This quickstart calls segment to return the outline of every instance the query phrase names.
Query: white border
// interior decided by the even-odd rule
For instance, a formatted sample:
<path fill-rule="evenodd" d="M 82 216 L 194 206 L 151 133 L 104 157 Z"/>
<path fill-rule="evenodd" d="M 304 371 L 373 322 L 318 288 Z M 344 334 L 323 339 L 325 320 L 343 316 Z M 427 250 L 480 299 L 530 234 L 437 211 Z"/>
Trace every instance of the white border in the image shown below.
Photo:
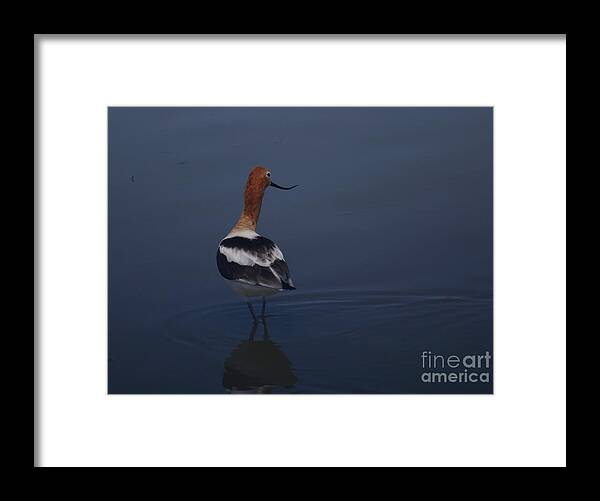
<path fill-rule="evenodd" d="M 40 255 L 39 364 L 39 442 L 37 463 L 41 465 L 156 466 L 505 466 L 557 466 L 565 464 L 566 372 L 566 39 L 410 39 L 339 40 L 147 39 L 67 39 L 43 37 L 36 40 L 38 90 Z M 106 396 L 106 109 L 107 105 L 328 105 L 461 105 L 495 106 L 495 396 L 340 396 L 332 397 Z"/>

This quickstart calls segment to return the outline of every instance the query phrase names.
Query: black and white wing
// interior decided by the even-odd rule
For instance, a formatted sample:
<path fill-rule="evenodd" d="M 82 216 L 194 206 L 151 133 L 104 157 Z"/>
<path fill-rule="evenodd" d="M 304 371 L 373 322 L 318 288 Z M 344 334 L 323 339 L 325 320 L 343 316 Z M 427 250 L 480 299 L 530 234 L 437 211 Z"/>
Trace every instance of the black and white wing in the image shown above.
<path fill-rule="evenodd" d="M 249 284 L 278 289 L 295 289 L 289 274 L 289 270 L 281 251 L 274 242 L 267 238 L 260 236 L 249 238 L 238 236 L 232 236 L 221 241 L 217 254 L 217 265 L 220 273 L 224 278 Z"/>

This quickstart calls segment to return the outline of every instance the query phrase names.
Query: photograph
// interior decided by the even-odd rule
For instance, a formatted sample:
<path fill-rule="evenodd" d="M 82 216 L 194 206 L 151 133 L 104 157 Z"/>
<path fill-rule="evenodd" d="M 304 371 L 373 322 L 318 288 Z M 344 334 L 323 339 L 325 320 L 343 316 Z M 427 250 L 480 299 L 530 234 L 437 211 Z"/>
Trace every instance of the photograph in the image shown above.
<path fill-rule="evenodd" d="M 108 106 L 108 394 L 493 394 L 493 107 L 136 107 Z"/>

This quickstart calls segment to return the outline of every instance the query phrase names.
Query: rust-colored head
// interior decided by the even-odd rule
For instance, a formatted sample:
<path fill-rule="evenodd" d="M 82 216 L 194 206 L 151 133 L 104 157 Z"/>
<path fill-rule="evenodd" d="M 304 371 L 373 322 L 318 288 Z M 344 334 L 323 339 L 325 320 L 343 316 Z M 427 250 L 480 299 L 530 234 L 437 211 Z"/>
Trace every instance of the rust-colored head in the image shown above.
<path fill-rule="evenodd" d="M 270 169 L 260 166 L 255 166 L 249 174 L 244 193 L 244 209 L 240 218 L 232 231 L 247 230 L 255 231 L 260 213 L 263 198 L 266 188 L 270 186 L 285 190 L 293 189 L 296 186 L 286 187 L 280 186 L 272 182 Z"/>
<path fill-rule="evenodd" d="M 269 170 L 261 166 L 255 166 L 250 173 L 246 185 L 244 198 L 251 196 L 255 197 L 258 195 L 263 196 L 265 189 L 269 186 L 271 174 Z"/>

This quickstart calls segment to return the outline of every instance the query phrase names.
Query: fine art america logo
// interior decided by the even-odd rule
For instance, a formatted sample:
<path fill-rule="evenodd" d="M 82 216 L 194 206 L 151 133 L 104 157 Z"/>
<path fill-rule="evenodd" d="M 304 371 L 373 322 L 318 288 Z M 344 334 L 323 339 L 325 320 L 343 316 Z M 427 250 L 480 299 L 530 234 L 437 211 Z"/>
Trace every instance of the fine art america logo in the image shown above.
<path fill-rule="evenodd" d="M 424 351 L 421 356 L 423 372 L 421 376 L 421 381 L 425 383 L 490 383 L 490 375 L 491 355 L 486 351 L 484 355 L 444 355 L 434 354 L 430 351 Z"/>

